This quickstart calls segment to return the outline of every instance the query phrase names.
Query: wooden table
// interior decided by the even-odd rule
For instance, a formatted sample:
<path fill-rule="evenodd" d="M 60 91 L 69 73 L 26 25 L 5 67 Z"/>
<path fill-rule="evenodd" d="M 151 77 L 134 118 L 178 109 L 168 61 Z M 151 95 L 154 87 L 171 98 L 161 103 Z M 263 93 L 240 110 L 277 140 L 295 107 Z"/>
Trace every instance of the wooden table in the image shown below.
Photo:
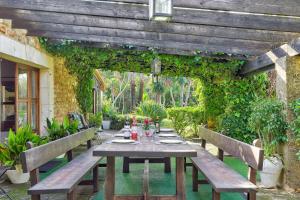
<path fill-rule="evenodd" d="M 184 157 L 197 157 L 197 152 L 190 145 L 186 144 L 162 144 L 158 142 L 154 142 L 149 138 L 142 138 L 138 144 L 126 144 L 104 143 L 95 148 L 93 154 L 96 156 L 107 156 L 107 168 L 105 186 L 105 200 L 169 200 L 185 200 L 186 198 L 185 186 L 184 169 Z M 128 196 L 130 195 L 125 196 L 115 195 L 115 157 L 145 157 L 149 158 L 154 157 L 176 157 L 176 195 L 162 195 L 150 196 L 148 193 L 148 188 L 145 188 L 145 181 L 148 181 L 144 175 L 144 192 L 142 195 Z M 144 173 L 149 172 L 146 165 Z"/>

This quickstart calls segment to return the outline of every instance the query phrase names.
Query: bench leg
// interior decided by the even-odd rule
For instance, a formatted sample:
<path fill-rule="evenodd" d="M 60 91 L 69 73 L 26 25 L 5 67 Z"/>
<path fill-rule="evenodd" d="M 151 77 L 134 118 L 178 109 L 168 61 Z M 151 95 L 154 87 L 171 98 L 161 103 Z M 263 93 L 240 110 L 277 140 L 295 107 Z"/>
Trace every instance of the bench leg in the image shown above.
<path fill-rule="evenodd" d="M 165 169 L 164 167 L 164 169 L 165 173 L 171 173 L 171 161 L 170 157 L 166 157 L 168 158 L 164 158 Z"/>
<path fill-rule="evenodd" d="M 130 158 L 128 157 L 124 157 L 123 160 L 123 173 L 129 173 L 130 169 L 129 171 L 129 166 Z"/>
<path fill-rule="evenodd" d="M 193 185 L 193 192 L 198 192 L 198 169 L 193 165 L 192 175 Z"/>
<path fill-rule="evenodd" d="M 213 188 L 212 190 L 212 200 L 220 200 L 220 193 L 216 192 Z"/>
<path fill-rule="evenodd" d="M 98 192 L 99 188 L 98 177 L 98 166 L 97 166 L 93 168 L 93 188 L 94 192 Z"/>
<path fill-rule="evenodd" d="M 185 173 L 187 169 L 187 159 L 188 158 L 184 157 L 184 169 Z"/>
<path fill-rule="evenodd" d="M 247 195 L 247 200 L 256 200 L 256 191 L 250 191 Z"/>
<path fill-rule="evenodd" d="M 67 194 L 67 200 L 75 200 L 75 194 L 74 190 L 68 193 Z"/>
<path fill-rule="evenodd" d="M 31 200 L 40 200 L 41 198 L 41 196 L 39 195 L 31 195 Z"/>

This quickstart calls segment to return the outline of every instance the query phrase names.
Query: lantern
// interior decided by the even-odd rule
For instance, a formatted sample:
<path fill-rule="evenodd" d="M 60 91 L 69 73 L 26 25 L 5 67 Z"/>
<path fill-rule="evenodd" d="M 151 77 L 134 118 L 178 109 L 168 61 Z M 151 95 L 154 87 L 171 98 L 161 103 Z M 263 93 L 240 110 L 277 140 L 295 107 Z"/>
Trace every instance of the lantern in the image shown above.
<path fill-rule="evenodd" d="M 173 11 L 172 4 L 172 0 L 149 0 L 149 8 L 150 20 L 159 21 L 167 21 L 171 20 L 172 16 L 172 9 Z"/>
<path fill-rule="evenodd" d="M 159 75 L 161 72 L 161 60 L 160 62 L 159 58 L 155 58 L 152 62 L 152 74 L 155 76 Z"/>

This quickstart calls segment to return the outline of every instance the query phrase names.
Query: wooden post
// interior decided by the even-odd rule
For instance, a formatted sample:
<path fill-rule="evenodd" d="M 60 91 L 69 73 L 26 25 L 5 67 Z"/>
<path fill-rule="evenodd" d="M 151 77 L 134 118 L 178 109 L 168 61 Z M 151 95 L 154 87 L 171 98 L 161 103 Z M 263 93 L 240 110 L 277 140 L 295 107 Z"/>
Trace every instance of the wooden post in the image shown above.
<path fill-rule="evenodd" d="M 170 157 L 166 157 L 165 159 L 164 157 L 164 172 L 166 173 L 170 173 L 171 171 L 171 161 Z"/>
<path fill-rule="evenodd" d="M 256 184 L 256 178 L 257 170 L 256 170 L 253 168 L 249 166 L 248 171 L 248 180 L 254 184 Z M 249 200 L 256 200 L 256 191 L 250 191 L 249 193 L 248 191 L 247 198 Z"/>
<path fill-rule="evenodd" d="M 143 177 L 143 190 L 144 200 L 149 200 L 149 160 L 145 160 L 144 172 Z"/>
<path fill-rule="evenodd" d="M 73 154 L 71 149 L 70 151 L 68 151 L 66 152 L 67 156 L 67 159 L 69 163 L 73 158 Z"/>
<path fill-rule="evenodd" d="M 130 162 L 130 158 L 128 157 L 124 157 L 123 160 L 123 173 L 129 173 L 130 169 L 129 168 Z"/>
<path fill-rule="evenodd" d="M 94 193 L 98 192 L 99 190 L 98 174 L 99 175 L 98 169 L 98 165 L 96 165 L 93 169 L 93 187 Z"/>
<path fill-rule="evenodd" d="M 36 185 L 39 181 L 39 169 L 38 168 L 31 171 L 30 172 L 30 178 L 31 186 L 32 186 Z M 31 199 L 34 200 L 39 200 L 41 199 L 40 195 L 31 195 Z M 31 142 L 27 142 L 26 145 L 27 149 L 30 149 L 34 147 L 33 143 Z"/>
<path fill-rule="evenodd" d="M 75 194 L 74 190 L 68 193 L 67 194 L 67 200 L 75 200 Z"/>
<path fill-rule="evenodd" d="M 193 165 L 192 175 L 193 185 L 193 190 L 194 192 L 198 192 L 198 169 Z"/>
<path fill-rule="evenodd" d="M 113 157 L 109 156 L 108 158 L 107 156 L 107 168 L 105 184 L 105 200 L 114 200 L 115 181 L 115 157 Z"/>
<path fill-rule="evenodd" d="M 212 200 L 220 200 L 220 193 L 216 192 L 213 188 L 212 190 Z"/>
<path fill-rule="evenodd" d="M 202 139 L 201 143 L 201 147 L 205 149 L 206 147 L 206 140 Z"/>
<path fill-rule="evenodd" d="M 89 150 L 92 146 L 92 142 L 93 141 L 89 140 L 87 142 L 87 147 Z"/>
<path fill-rule="evenodd" d="M 176 190 L 177 200 L 184 200 L 186 199 L 185 186 L 184 167 L 184 158 L 182 157 L 177 157 L 176 160 Z"/>
<path fill-rule="evenodd" d="M 224 151 L 222 149 L 218 148 L 218 157 L 222 162 L 224 159 Z"/>

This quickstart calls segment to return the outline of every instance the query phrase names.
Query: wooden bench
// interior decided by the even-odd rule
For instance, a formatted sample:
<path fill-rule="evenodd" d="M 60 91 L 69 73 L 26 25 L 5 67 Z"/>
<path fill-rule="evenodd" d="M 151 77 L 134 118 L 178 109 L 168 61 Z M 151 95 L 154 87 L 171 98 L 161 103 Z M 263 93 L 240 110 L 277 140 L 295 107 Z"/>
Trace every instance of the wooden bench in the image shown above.
<path fill-rule="evenodd" d="M 76 197 L 74 192 L 77 185 L 93 185 L 94 192 L 98 192 L 98 170 L 99 162 L 102 157 L 97 157 L 93 156 L 93 151 L 94 149 L 91 144 L 91 140 L 93 139 L 95 132 L 95 128 L 90 128 L 52 142 L 37 147 L 33 147 L 29 144 L 29 149 L 21 154 L 21 160 L 24 172 L 30 172 L 31 184 L 32 187 L 28 190 L 32 200 L 40 200 L 40 194 L 61 193 L 67 193 L 67 200 L 72 200 Z M 63 153 L 67 153 L 68 163 L 41 181 L 39 179 L 39 167 Z M 87 143 L 88 150 L 73 159 L 72 149 L 73 149 L 84 143 Z M 93 179 L 81 181 L 87 173 L 92 170 L 93 172 Z"/>
<path fill-rule="evenodd" d="M 236 192 L 241 193 L 249 200 L 255 200 L 257 187 L 256 184 L 256 178 L 257 170 L 262 170 L 263 164 L 263 157 L 264 153 L 262 149 L 250 145 L 228 137 L 210 130 L 201 127 L 200 132 L 200 136 L 202 139 L 202 148 L 198 152 L 197 157 L 190 158 L 193 164 L 193 191 L 198 191 L 198 184 L 212 184 L 212 200 L 220 200 L 220 192 Z M 246 163 L 249 167 L 248 176 L 248 180 L 222 162 L 224 157 L 224 152 L 228 153 L 232 156 L 240 159 Z M 206 142 L 208 142 L 218 147 L 218 156 L 216 157 L 205 150 Z M 202 172 L 206 179 L 204 180 L 198 180 L 198 170 Z"/>

